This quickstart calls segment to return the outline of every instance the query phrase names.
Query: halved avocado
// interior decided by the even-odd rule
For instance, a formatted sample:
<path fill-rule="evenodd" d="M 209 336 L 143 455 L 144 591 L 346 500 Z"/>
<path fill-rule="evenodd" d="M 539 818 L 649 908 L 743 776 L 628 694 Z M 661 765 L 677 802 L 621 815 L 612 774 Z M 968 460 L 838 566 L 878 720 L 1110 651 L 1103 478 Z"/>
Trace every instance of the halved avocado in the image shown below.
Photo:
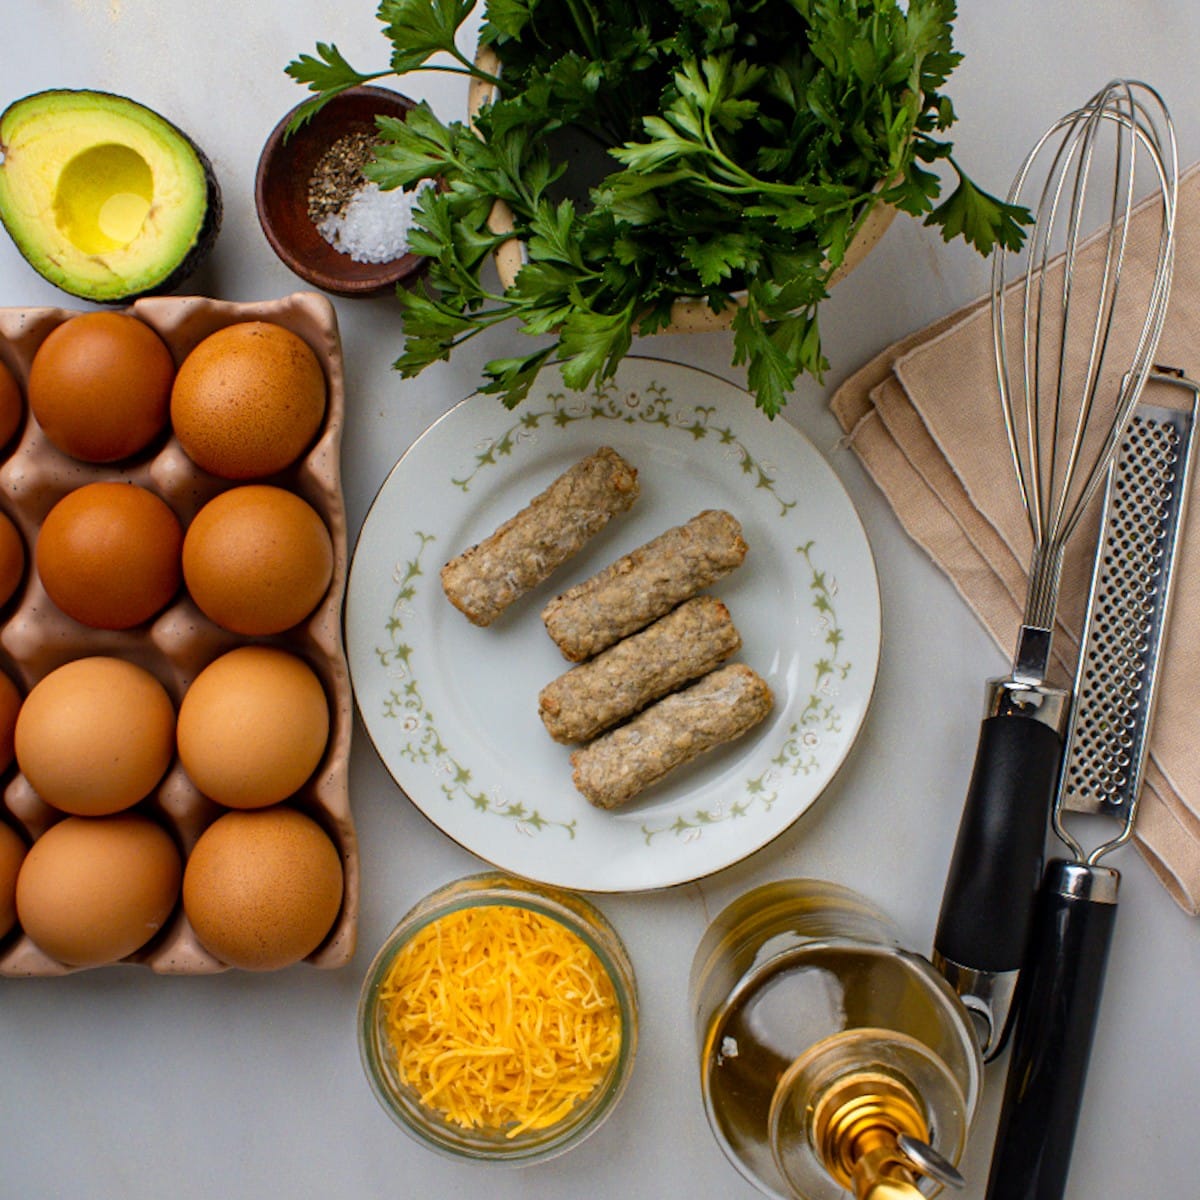
<path fill-rule="evenodd" d="M 0 116 L 0 219 L 25 259 L 52 284 L 75 296 L 99 302 L 122 302 L 143 295 L 172 291 L 195 269 L 214 243 L 221 219 L 220 190 L 209 160 L 185 134 L 158 114 L 128 98 L 98 91 L 54 90 L 33 94 L 11 104 Z"/>

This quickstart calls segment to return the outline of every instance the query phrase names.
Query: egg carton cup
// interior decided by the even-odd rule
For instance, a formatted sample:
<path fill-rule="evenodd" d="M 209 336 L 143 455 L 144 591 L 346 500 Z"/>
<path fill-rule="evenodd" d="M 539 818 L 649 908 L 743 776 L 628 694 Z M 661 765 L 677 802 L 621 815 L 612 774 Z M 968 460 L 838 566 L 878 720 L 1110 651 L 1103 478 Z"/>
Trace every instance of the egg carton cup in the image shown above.
<path fill-rule="evenodd" d="M 304 961 L 318 968 L 334 968 L 347 964 L 355 950 L 360 866 L 347 786 L 353 701 L 340 624 L 348 562 L 346 514 L 340 474 L 340 448 L 345 406 L 343 362 L 335 311 L 325 296 L 302 291 L 273 301 L 240 304 L 199 297 L 143 298 L 127 309 L 160 334 L 178 365 L 201 340 L 222 327 L 250 320 L 271 321 L 302 337 L 317 354 L 327 379 L 327 408 L 321 428 L 307 452 L 286 471 L 258 480 L 228 481 L 206 473 L 189 459 L 171 432 L 140 455 L 109 466 L 75 461 L 53 447 L 25 404 L 24 424 L 0 464 L 0 506 L 17 523 L 26 547 L 26 571 L 20 590 L 0 613 L 0 663 L 25 695 L 45 675 L 68 661 L 92 655 L 114 655 L 148 669 L 166 688 L 177 710 L 191 681 L 218 656 L 243 644 L 273 645 L 296 653 L 315 670 L 324 687 L 330 710 L 330 738 L 322 760 L 302 790 L 286 802 L 317 820 L 338 848 L 345 876 L 342 908 L 325 941 Z M 334 542 L 334 577 L 319 607 L 299 626 L 274 637 L 244 638 L 209 622 L 182 589 L 173 602 L 148 623 L 128 631 L 93 630 L 64 615 L 48 597 L 32 565 L 35 540 L 44 517 L 61 497 L 79 486 L 105 480 L 134 482 L 161 496 L 175 512 L 184 528 L 210 498 L 240 483 L 269 483 L 288 488 L 308 501 L 323 518 Z M 172 833 L 185 859 L 204 830 L 226 810 L 197 791 L 176 758 L 158 787 L 132 810 L 154 817 Z M 162 974 L 213 974 L 229 968 L 201 945 L 179 905 L 155 938 L 121 963 L 140 964 Z M 18 379 L 24 397 L 33 355 L 52 330 L 77 312 L 61 308 L 0 309 L 0 357 Z M 14 765 L 3 780 L 3 805 L 32 841 L 65 815 L 46 804 Z M 0 942 L 0 977 L 57 976 L 78 970 L 49 957 L 18 929 Z"/>

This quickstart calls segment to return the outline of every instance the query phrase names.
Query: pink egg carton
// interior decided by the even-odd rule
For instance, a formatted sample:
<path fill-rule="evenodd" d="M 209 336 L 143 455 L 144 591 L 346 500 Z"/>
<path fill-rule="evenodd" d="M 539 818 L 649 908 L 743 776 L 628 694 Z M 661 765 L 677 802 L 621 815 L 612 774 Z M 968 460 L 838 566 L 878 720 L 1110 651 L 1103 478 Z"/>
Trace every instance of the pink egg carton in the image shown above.
<path fill-rule="evenodd" d="M 206 473 L 189 460 L 172 433 L 139 456 L 113 465 L 92 465 L 69 458 L 52 446 L 27 408 L 24 423 L 7 458 L 0 462 L 0 504 L 23 533 L 27 570 L 19 592 L 0 613 L 0 663 L 24 694 L 46 674 L 69 660 L 97 654 L 122 657 L 150 670 L 163 683 L 177 708 L 194 677 L 217 656 L 249 641 L 290 650 L 309 662 L 322 680 L 330 706 L 331 736 L 321 763 L 300 793 L 287 802 L 318 820 L 340 851 L 346 881 L 342 909 L 330 933 L 306 961 L 319 968 L 342 967 L 354 954 L 358 910 L 359 856 L 347 789 L 353 702 L 340 624 L 348 562 L 346 514 L 340 476 L 340 447 L 345 405 L 342 353 L 334 308 L 323 295 L 306 292 L 260 303 L 236 303 L 196 297 L 145 298 L 128 309 L 161 335 L 178 365 L 192 348 L 218 328 L 249 320 L 271 321 L 302 337 L 322 361 L 329 389 L 323 426 L 306 454 L 289 469 L 264 481 L 294 490 L 321 514 L 333 538 L 334 578 L 321 604 L 303 624 L 275 637 L 246 639 L 210 623 L 182 590 L 173 603 L 145 625 L 123 632 L 94 631 L 65 616 L 48 597 L 31 565 L 37 532 L 48 511 L 69 490 L 99 480 L 131 481 L 153 490 L 171 506 L 185 527 L 208 500 L 234 484 Z M 133 809 L 155 817 L 172 833 L 185 857 L 208 825 L 226 810 L 199 793 L 176 760 L 153 793 Z M 228 968 L 200 945 L 180 906 L 151 942 L 122 962 L 140 964 L 164 974 L 210 974 Z M 0 309 L 0 356 L 24 390 L 34 353 L 52 330 L 76 313 L 60 308 Z M 3 803 L 14 823 L 33 841 L 63 815 L 44 803 L 15 766 L 3 782 Z M 49 957 L 18 929 L 0 942 L 0 977 L 60 976 L 75 969 Z"/>

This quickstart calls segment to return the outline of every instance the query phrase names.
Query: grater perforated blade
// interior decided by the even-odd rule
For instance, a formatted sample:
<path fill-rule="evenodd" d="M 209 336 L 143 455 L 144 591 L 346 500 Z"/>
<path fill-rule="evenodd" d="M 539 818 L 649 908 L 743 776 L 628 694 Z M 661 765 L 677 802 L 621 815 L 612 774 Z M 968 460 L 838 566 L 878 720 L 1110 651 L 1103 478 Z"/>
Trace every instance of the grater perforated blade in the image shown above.
<path fill-rule="evenodd" d="M 1184 409 L 1140 402 L 1107 482 L 1104 510 L 1074 688 L 1075 697 L 1058 800 L 1058 810 L 1108 814 L 1131 827 L 1140 790 L 1157 687 L 1157 663 L 1168 615 L 1172 579 L 1186 502 L 1198 393 L 1197 386 L 1179 374 L 1159 374 L 1151 378 L 1160 383 L 1173 383 L 1191 392 L 1191 407 Z"/>

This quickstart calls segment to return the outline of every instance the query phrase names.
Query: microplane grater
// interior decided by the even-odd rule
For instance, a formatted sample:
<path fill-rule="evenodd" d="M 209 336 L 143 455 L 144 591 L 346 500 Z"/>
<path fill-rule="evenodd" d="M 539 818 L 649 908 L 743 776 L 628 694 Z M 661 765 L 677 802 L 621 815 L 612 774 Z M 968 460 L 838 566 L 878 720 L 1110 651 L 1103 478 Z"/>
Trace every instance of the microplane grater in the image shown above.
<path fill-rule="evenodd" d="M 1190 411 L 1140 403 L 1125 431 L 1118 461 L 1110 468 L 1074 691 L 1075 697 L 1052 822 L 1072 857 L 1049 860 L 1038 893 L 1026 957 L 1020 970 L 1021 998 L 987 1193 L 990 1198 L 1063 1196 L 1093 1042 L 1119 899 L 1121 872 L 1099 861 L 1133 836 L 1171 601 L 1171 587 L 1191 480 L 1193 434 L 1200 405 L 1200 384 L 1160 367 L 1147 382 L 1173 384 L 1191 393 Z M 1064 817 L 1081 811 L 1110 814 L 1121 820 L 1116 833 L 1088 852 L 1066 828 Z"/>
<path fill-rule="evenodd" d="M 1058 800 L 1058 811 L 1105 813 L 1127 824 L 1117 843 L 1107 844 L 1088 859 L 1092 861 L 1130 835 L 1140 791 L 1157 688 L 1159 651 L 1166 632 L 1172 581 L 1186 505 L 1200 386 L 1174 372 L 1152 376 L 1154 382 L 1178 384 L 1193 393 L 1188 410 L 1140 402 L 1129 426 L 1118 458 L 1110 470 L 1104 498 L 1104 509 L 1074 687 L 1075 697 Z"/>

